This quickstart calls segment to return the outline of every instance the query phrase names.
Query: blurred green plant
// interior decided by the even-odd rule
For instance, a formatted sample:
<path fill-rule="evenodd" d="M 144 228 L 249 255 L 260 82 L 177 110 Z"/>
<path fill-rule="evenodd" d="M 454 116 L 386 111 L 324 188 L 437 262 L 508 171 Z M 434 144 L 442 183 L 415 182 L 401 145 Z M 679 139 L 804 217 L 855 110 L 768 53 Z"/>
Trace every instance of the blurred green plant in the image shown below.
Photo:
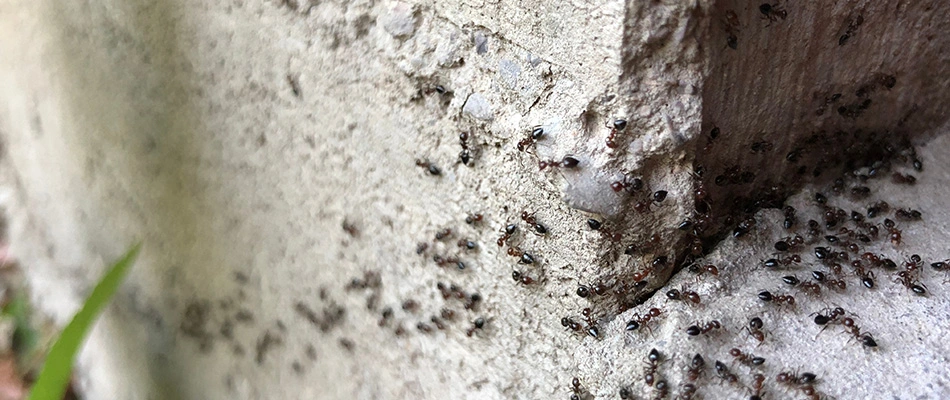
<path fill-rule="evenodd" d="M 59 337 L 52 346 L 37 380 L 32 388 L 29 396 L 29 400 L 58 400 L 62 399 L 71 378 L 73 362 L 78 351 L 89 330 L 93 325 L 98 315 L 102 309 L 111 299 L 124 279 L 127 272 L 139 252 L 141 245 L 136 243 L 120 260 L 113 264 L 93 290 L 79 311 L 61 333 Z M 36 335 L 34 331 L 32 340 L 36 340 Z"/>

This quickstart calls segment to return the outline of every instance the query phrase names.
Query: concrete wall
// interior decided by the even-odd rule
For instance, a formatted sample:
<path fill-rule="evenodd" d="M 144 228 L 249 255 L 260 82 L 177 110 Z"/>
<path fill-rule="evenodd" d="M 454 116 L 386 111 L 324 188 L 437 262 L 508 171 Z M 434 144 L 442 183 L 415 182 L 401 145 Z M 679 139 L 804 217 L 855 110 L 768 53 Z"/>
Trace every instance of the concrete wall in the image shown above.
<path fill-rule="evenodd" d="M 773 379 L 779 370 L 813 366 L 827 378 L 820 391 L 844 398 L 886 394 L 932 396 L 949 391 L 928 362 L 939 362 L 945 344 L 930 339 L 868 353 L 841 335 L 785 335 L 778 332 L 809 321 L 808 314 L 836 301 L 865 318 L 885 338 L 902 334 L 882 323 L 902 304 L 865 309 L 906 291 L 893 284 L 869 297 L 800 298 L 799 311 L 783 315 L 756 302 L 752 293 L 777 277 L 750 270 L 772 252 L 768 244 L 785 236 L 760 213 L 754 241 L 718 243 L 716 233 L 734 227 L 732 200 L 784 181 L 789 194 L 812 181 L 786 179 L 791 167 L 775 163 L 817 130 L 848 130 L 843 147 L 892 133 L 923 142 L 936 135 L 946 118 L 947 46 L 937 2 L 847 2 L 829 9 L 821 2 L 778 5 L 772 22 L 755 7 L 730 2 L 318 2 L 293 0 L 265 2 L 7 2 L 0 10 L 4 206 L 11 220 L 12 252 L 25 264 L 37 304 L 65 324 L 106 264 L 139 239 L 146 246 L 122 292 L 97 328 L 79 362 L 80 381 L 89 398 L 568 398 L 573 375 L 597 398 L 616 396 L 619 387 L 656 394 L 642 383 L 643 357 L 655 346 L 671 359 L 663 376 L 679 388 L 685 362 L 695 350 L 726 361 L 733 340 L 748 340 L 741 332 L 750 311 L 766 315 L 774 340 L 754 351 L 772 357 L 767 370 L 774 396 L 784 393 Z M 676 275 L 702 295 L 706 306 L 695 309 L 668 302 L 653 332 L 623 333 L 627 319 L 663 302 L 657 296 L 634 308 L 640 299 L 665 283 L 675 264 L 688 256 L 689 237 L 677 225 L 696 216 L 694 191 L 701 184 L 713 194 L 716 220 L 703 233 L 709 258 L 724 270 L 719 281 Z M 689 323 L 716 318 L 728 324 L 728 335 L 702 343 L 681 335 Z M 600 339 L 564 330 L 561 317 L 582 321 L 581 309 L 591 306 Z M 736 163 L 758 175 L 751 184 L 717 187 L 714 178 Z M 574 295 L 578 286 L 621 281 L 631 288 L 590 300 Z M 827 95 L 840 92 L 843 106 L 873 95 L 860 116 L 837 112 L 838 102 L 816 116 Z M 941 187 L 941 143 L 930 150 L 921 184 Z M 946 300 L 933 294 L 905 324 L 927 325 Z M 718 382 L 710 369 L 700 391 L 710 397 L 748 392 Z M 626 175 L 643 178 L 646 188 L 632 195 L 614 193 L 609 185 Z M 814 150 L 800 162 L 834 169 L 844 157 Z M 579 168 L 539 171 L 539 161 L 558 160 L 570 153 L 580 160 Z M 670 194 L 649 213 L 631 211 L 659 189 Z M 604 145 L 615 118 L 629 121 L 613 150 Z M 470 165 L 459 164 L 459 133 L 469 132 Z M 549 233 L 535 236 L 519 217 L 530 211 Z M 516 148 L 537 125 L 546 133 L 524 153 Z M 851 93 L 892 73 L 897 83 L 859 94 Z M 505 248 L 494 244 L 509 222 L 520 226 Z M 533 255 L 536 263 L 524 266 L 506 252 L 516 247 Z M 881 185 L 880 197 L 908 195 L 902 186 Z M 749 143 L 769 140 L 769 153 L 749 155 Z M 713 150 L 705 149 L 713 125 L 724 132 Z M 917 362 L 889 363 L 907 352 L 925 353 Z M 939 217 L 917 240 L 943 232 Z M 523 286 L 511 280 L 514 270 L 537 282 Z M 830 345 L 846 353 L 817 361 Z M 433 176 L 416 162 L 427 160 L 442 172 Z M 472 252 L 455 245 L 460 238 L 478 243 Z M 605 222 L 600 232 L 588 228 L 589 217 Z M 485 215 L 481 223 L 464 223 L 472 212 Z M 931 381 L 910 391 L 912 377 Z M 647 250 L 623 254 L 630 243 Z M 485 326 L 467 334 L 479 317 Z M 840 371 L 860 371 L 861 381 Z M 848 32 L 858 14 L 864 22 Z M 698 164 L 710 171 L 697 179 Z M 670 261 L 649 267 L 661 255 Z"/>

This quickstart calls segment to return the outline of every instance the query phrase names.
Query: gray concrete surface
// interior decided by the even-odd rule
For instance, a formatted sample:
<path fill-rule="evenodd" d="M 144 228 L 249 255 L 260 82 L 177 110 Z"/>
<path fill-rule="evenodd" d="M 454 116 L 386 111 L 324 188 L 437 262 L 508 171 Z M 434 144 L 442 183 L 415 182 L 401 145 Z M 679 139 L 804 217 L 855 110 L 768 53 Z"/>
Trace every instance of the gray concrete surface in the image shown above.
<path fill-rule="evenodd" d="M 744 386 L 751 383 L 747 369 L 728 360 L 732 345 L 766 357 L 766 398 L 801 397 L 800 389 L 783 389 L 773 378 L 784 369 L 818 373 L 817 391 L 838 398 L 937 398 L 949 393 L 940 367 L 946 353 L 943 277 L 927 269 L 922 278 L 931 295 L 918 298 L 893 282 L 893 273 L 880 270 L 876 289 L 867 292 L 846 269 L 847 291 L 810 299 L 778 281 L 779 273 L 754 269 L 782 234 L 775 210 L 761 212 L 752 234 L 711 247 L 707 260 L 720 266 L 719 279 L 695 278 L 682 271 L 658 293 L 686 284 L 703 297 L 702 307 L 690 308 L 657 295 L 633 309 L 630 301 L 665 283 L 674 262 L 644 273 L 657 255 L 682 260 L 687 238 L 675 226 L 693 215 L 697 164 L 721 218 L 731 213 L 733 199 L 783 184 L 782 192 L 826 186 L 788 176 L 796 167 L 825 168 L 834 177 L 835 162 L 866 150 L 871 138 L 906 135 L 918 141 L 925 167 L 915 186 L 872 182 L 873 198 L 924 211 L 924 222 L 901 223 L 905 243 L 866 248 L 900 260 L 918 252 L 929 262 L 941 258 L 943 184 L 950 168 L 944 161 L 948 39 L 941 30 L 940 2 L 858 2 L 827 9 L 819 2 L 776 4 L 786 18 L 765 19 L 756 6 L 725 2 L 286 2 L 10 2 L 0 5 L 0 133 L 3 139 L 3 206 L 10 218 L 11 251 L 24 265 L 38 305 L 62 324 L 68 320 L 105 265 L 138 239 L 145 243 L 141 259 L 79 359 L 80 381 L 89 398 L 368 398 L 568 398 L 573 375 L 597 398 L 612 398 L 627 384 L 638 398 L 656 395 L 642 380 L 645 355 L 654 346 L 669 359 L 657 367 L 677 395 L 691 353 L 728 362 Z M 834 326 L 819 336 L 809 314 L 836 304 L 856 314 L 859 325 L 880 340 L 879 349 L 866 351 Z M 647 286 L 590 301 L 574 295 L 578 285 L 623 280 L 643 272 Z M 697 384 L 705 398 L 747 398 L 747 390 L 724 384 L 710 368 Z M 575 318 L 591 305 L 602 339 L 564 330 L 561 317 Z M 785 312 L 761 305 L 754 295 L 761 289 L 796 293 L 797 307 Z M 625 321 L 659 303 L 664 312 L 650 332 L 624 333 Z M 717 187 L 711 181 L 734 164 L 758 175 L 752 184 Z M 647 189 L 633 196 L 614 194 L 609 185 L 625 173 L 643 178 Z M 687 338 L 683 329 L 694 321 L 723 321 L 727 331 L 710 337 Z M 769 336 L 757 348 L 741 329 L 750 315 L 762 315 Z M 568 153 L 579 157 L 579 168 L 538 172 L 539 160 L 559 160 Z M 630 121 L 614 150 L 604 144 L 614 117 Z M 657 189 L 670 195 L 647 214 L 630 211 Z M 459 132 L 470 132 L 471 165 L 459 164 Z M 531 211 L 549 234 L 533 236 L 519 217 Z M 623 255 L 626 244 L 643 243 L 655 232 L 660 240 L 648 251 Z M 536 256 L 534 265 L 520 265 L 505 252 L 516 246 Z M 546 135 L 524 153 L 516 147 L 539 124 Z M 776 163 L 821 131 L 796 164 Z M 521 226 L 505 249 L 494 245 L 506 223 Z M 437 266 L 434 257 L 458 257 L 467 267 Z M 466 292 L 461 300 L 436 288 L 439 282 Z M 539 281 L 529 286 L 512 282 L 513 270 Z M 723 131 L 711 150 L 706 137 L 714 125 Z M 416 160 L 438 165 L 442 175 L 431 176 Z M 606 221 L 600 233 L 586 227 L 590 217 Z M 771 150 L 749 153 L 751 143 L 765 140 Z M 455 245 L 465 237 L 478 243 L 472 252 Z M 484 328 L 465 335 L 476 318 L 485 318 Z M 473 212 L 485 219 L 471 226 L 463 221 Z M 433 237 L 445 227 L 453 231 L 444 241 Z"/>

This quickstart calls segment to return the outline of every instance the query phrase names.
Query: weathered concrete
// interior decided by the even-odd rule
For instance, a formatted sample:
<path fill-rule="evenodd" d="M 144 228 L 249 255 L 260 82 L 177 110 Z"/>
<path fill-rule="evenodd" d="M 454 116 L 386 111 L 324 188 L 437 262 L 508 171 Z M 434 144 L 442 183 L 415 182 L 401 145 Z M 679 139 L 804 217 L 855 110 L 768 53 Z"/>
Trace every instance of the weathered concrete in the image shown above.
<path fill-rule="evenodd" d="M 821 2 L 781 5 L 786 18 L 763 19 L 757 7 L 718 2 L 258 2 L 106 3 L 10 2 L 1 8 L 0 131 L 4 140 L 4 205 L 11 217 L 12 252 L 25 264 L 38 304 L 62 323 L 71 315 L 104 265 L 138 239 L 146 242 L 140 262 L 80 359 L 81 380 L 90 398 L 567 398 L 572 375 L 599 397 L 613 396 L 623 384 L 642 392 L 642 360 L 652 346 L 675 358 L 661 367 L 664 378 L 678 386 L 683 363 L 694 350 L 723 361 L 750 313 L 763 312 L 771 337 L 754 351 L 768 357 L 769 392 L 781 395 L 773 377 L 782 368 L 812 368 L 823 377 L 818 390 L 840 397 L 937 396 L 949 391 L 930 363 L 946 354 L 935 310 L 945 307 L 938 277 L 924 276 L 933 296 L 917 299 L 882 276 L 881 289 L 866 296 L 849 274 L 847 294 L 800 302 L 798 312 L 783 314 L 759 307 L 752 293 L 779 285 L 774 274 L 747 271 L 772 251 L 765 246 L 779 237 L 774 210 L 763 212 L 751 238 L 717 244 L 714 233 L 759 193 L 781 195 L 809 182 L 795 177 L 800 165 L 832 177 L 837 164 L 891 133 L 928 141 L 946 121 L 948 44 L 937 2 L 859 2 L 825 10 Z M 706 306 L 691 310 L 670 302 L 652 334 L 622 334 L 626 321 L 661 299 L 630 309 L 637 298 L 664 284 L 675 262 L 687 257 L 689 242 L 677 224 L 697 217 L 694 191 L 700 184 L 710 192 L 714 218 L 702 233 L 722 277 L 694 284 Z M 925 210 L 926 223 L 904 229 L 908 245 L 931 261 L 942 256 L 928 241 L 944 230 L 937 197 L 910 202 L 940 186 L 949 166 L 940 164 L 944 137 L 919 152 L 927 165 L 916 186 L 875 185 L 875 197 Z M 821 302 L 836 303 L 861 316 L 860 325 L 880 338 L 881 348 L 868 353 L 836 332 L 814 338 L 807 314 L 822 309 Z M 578 285 L 619 280 L 632 285 L 632 274 L 643 274 L 646 285 L 589 301 L 574 295 Z M 565 331 L 559 320 L 592 305 L 603 341 Z M 690 341 L 681 334 L 688 321 L 723 320 L 729 332 L 708 341 Z M 495 243 L 507 222 L 520 226 L 509 244 L 536 256 L 534 265 L 520 265 Z M 924 340 L 901 343 L 899 327 L 885 323 L 909 303 L 903 326 L 916 323 Z M 645 188 L 633 195 L 616 194 L 609 185 L 626 175 L 643 178 Z M 755 174 L 751 182 L 716 186 L 716 178 L 732 167 Z M 569 153 L 579 159 L 579 168 L 538 172 L 538 161 L 557 161 Z M 614 149 L 606 146 L 610 120 L 629 120 Z M 527 210 L 551 232 L 532 236 L 519 216 Z M 631 211 L 659 189 L 670 194 L 650 212 Z M 459 164 L 459 132 L 469 132 L 470 165 Z M 436 289 L 439 282 L 456 285 L 470 296 L 460 300 Z M 516 147 L 539 124 L 545 135 L 522 152 Z M 457 256 L 467 268 L 437 267 L 434 256 Z M 524 287 L 511 281 L 513 269 L 541 282 Z M 708 384 L 699 389 L 711 399 L 719 390 L 742 391 Z M 473 252 L 455 246 L 462 237 L 478 242 Z M 442 175 L 429 175 L 416 161 L 437 165 Z M 586 227 L 591 216 L 606 223 L 599 233 Z M 483 213 L 485 220 L 470 226 L 463 221 L 471 213 Z M 671 260 L 646 274 L 649 264 L 660 255 Z M 487 319 L 484 329 L 465 334 L 479 316 Z M 707 137 L 714 125 L 723 132 L 709 149 Z M 622 252 L 632 242 L 644 249 L 629 257 Z M 798 162 L 780 162 L 801 145 Z M 768 150 L 748 150 L 757 141 L 768 141 Z M 444 241 L 433 237 L 445 227 L 453 231 Z M 745 253 L 749 264 L 727 262 Z M 466 309 L 476 291 L 484 300 Z M 671 285 L 694 278 L 679 274 Z M 352 278 L 380 283 L 352 285 Z"/>

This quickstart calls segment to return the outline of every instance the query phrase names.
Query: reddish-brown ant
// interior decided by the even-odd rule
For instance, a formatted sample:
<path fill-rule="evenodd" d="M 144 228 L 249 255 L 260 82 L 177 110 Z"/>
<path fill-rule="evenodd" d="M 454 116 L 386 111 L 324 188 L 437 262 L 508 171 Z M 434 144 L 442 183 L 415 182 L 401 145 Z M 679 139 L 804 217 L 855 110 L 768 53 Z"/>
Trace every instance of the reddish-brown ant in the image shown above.
<path fill-rule="evenodd" d="M 820 399 L 821 397 L 819 393 L 813 388 L 812 383 L 818 378 L 815 374 L 807 372 L 800 375 L 792 372 L 781 372 L 776 377 L 776 381 L 779 383 L 794 389 L 798 389 L 806 396 L 810 399 Z"/>
<path fill-rule="evenodd" d="M 646 367 L 644 369 L 644 379 L 645 383 L 649 386 L 653 386 L 654 384 L 656 373 L 657 368 L 661 359 L 661 355 L 654 347 L 649 353 L 647 357 Z"/>
<path fill-rule="evenodd" d="M 764 382 L 766 380 L 765 376 L 759 373 L 753 375 L 751 387 L 752 393 L 750 400 L 760 400 L 762 396 L 763 392 Z"/>
<path fill-rule="evenodd" d="M 465 222 L 470 225 L 473 225 L 480 222 L 484 219 L 483 215 L 479 213 L 474 213 L 467 216 L 466 215 Z"/>
<path fill-rule="evenodd" d="M 774 244 L 774 248 L 780 252 L 784 252 L 792 250 L 803 244 L 805 239 L 798 235 L 793 236 L 795 237 L 788 237 L 783 239 L 779 241 Z"/>
<path fill-rule="evenodd" d="M 523 211 L 521 215 L 521 219 L 525 222 L 532 226 L 536 234 L 540 235 L 544 235 L 548 232 L 547 228 L 543 225 L 537 222 L 535 217 L 535 213 L 528 213 L 527 211 Z"/>
<path fill-rule="evenodd" d="M 774 258 L 763 261 L 763 266 L 767 268 L 775 268 L 779 266 L 787 266 L 793 263 L 800 263 L 802 260 L 799 255 L 795 254 L 787 257 L 781 258 Z"/>
<path fill-rule="evenodd" d="M 624 119 L 617 119 L 612 122 L 612 127 L 608 125 L 611 129 L 606 140 L 606 144 L 608 148 L 615 148 L 619 145 L 616 140 L 616 135 L 625 129 L 627 125 L 627 121 Z"/>
<path fill-rule="evenodd" d="M 472 327 L 469 328 L 466 332 L 466 336 L 471 337 L 475 332 L 480 330 L 484 328 L 485 322 L 485 318 L 481 317 L 479 317 L 472 322 Z"/>
<path fill-rule="evenodd" d="M 729 368 L 723 363 L 718 360 L 715 363 L 715 368 L 718 376 L 722 382 L 728 382 L 734 385 L 739 385 L 738 377 L 734 374 L 730 372 Z"/>
<path fill-rule="evenodd" d="M 893 281 L 901 284 L 907 288 L 912 290 L 915 294 L 922 295 L 926 294 L 926 286 L 918 281 L 923 263 L 919 255 L 914 254 L 904 263 L 905 270 L 897 273 L 897 277 Z"/>
<path fill-rule="evenodd" d="M 761 300 L 765 302 L 769 302 L 781 305 L 784 304 L 793 307 L 795 304 L 795 300 L 793 296 L 789 295 L 774 295 L 768 291 L 763 291 L 758 293 L 757 297 Z"/>
<path fill-rule="evenodd" d="M 756 366 L 761 365 L 765 362 L 764 358 L 756 356 L 754 354 L 742 352 L 739 348 L 732 348 L 729 352 L 730 355 L 735 358 L 735 360 L 745 365 L 750 366 Z"/>
<path fill-rule="evenodd" d="M 651 308 L 646 314 L 642 316 L 638 313 L 634 314 L 632 319 L 627 322 L 625 329 L 628 331 L 633 331 L 638 329 L 642 326 L 652 331 L 647 324 L 652 320 L 658 317 L 662 314 L 661 310 L 657 308 Z"/>
<path fill-rule="evenodd" d="M 434 176 L 441 175 L 441 170 L 434 164 L 425 159 L 416 159 L 415 164 L 420 167 L 425 168 L 429 174 Z"/>
<path fill-rule="evenodd" d="M 507 255 L 514 257 L 519 258 L 518 264 L 532 264 L 535 262 L 535 258 L 531 254 L 526 252 L 522 250 L 516 246 L 511 246 L 507 251 Z"/>
<path fill-rule="evenodd" d="M 570 155 L 566 155 L 568 156 L 563 157 L 561 161 L 539 161 L 539 167 L 541 171 L 549 167 L 554 168 L 563 168 L 572 169 L 578 166 L 580 161 L 576 158 Z"/>
<path fill-rule="evenodd" d="M 530 135 L 520 141 L 517 145 L 518 150 L 524 152 L 528 150 L 530 146 L 536 144 L 536 142 L 542 138 L 545 133 L 543 127 L 537 126 L 532 129 Z"/>
<path fill-rule="evenodd" d="M 758 317 L 753 317 L 750 321 L 749 325 L 745 327 L 746 331 L 761 344 L 764 341 L 765 335 L 762 329 L 764 325 L 762 320 Z"/>
<path fill-rule="evenodd" d="M 707 273 L 714 276 L 718 276 L 719 272 L 718 268 L 714 265 L 710 264 L 705 265 L 701 265 L 697 263 L 689 265 L 688 269 L 690 272 L 695 274 L 698 276 L 704 275 L 702 274 Z"/>
<path fill-rule="evenodd" d="M 846 290 L 846 284 L 844 280 L 835 279 L 831 278 L 827 278 L 823 272 L 819 271 L 812 271 L 812 275 L 813 279 L 835 289 L 842 290 Z"/>
<path fill-rule="evenodd" d="M 705 373 L 705 363 L 704 358 L 698 353 L 693 356 L 691 360 L 687 370 L 687 379 L 690 381 L 696 381 L 699 377 Z"/>
<path fill-rule="evenodd" d="M 916 183 L 916 179 L 914 176 L 907 174 L 903 174 L 895 172 L 892 176 L 892 181 L 897 184 L 903 184 L 912 185 Z"/>
<path fill-rule="evenodd" d="M 699 294 L 694 291 L 689 290 L 684 287 L 680 290 L 672 289 L 666 292 L 666 295 L 669 300 L 680 300 L 687 301 L 687 304 L 692 305 L 697 305 L 701 303 L 701 298 Z"/>
<path fill-rule="evenodd" d="M 721 329 L 721 325 L 719 321 L 713 320 L 705 323 L 698 323 L 690 326 L 686 329 L 686 333 L 690 336 L 697 336 L 701 334 L 707 334 L 711 331 Z"/>
<path fill-rule="evenodd" d="M 613 191 L 618 192 L 624 190 L 629 193 L 633 193 L 638 191 L 642 189 L 644 185 L 642 179 L 638 178 L 629 179 L 625 174 L 621 181 L 615 181 L 611 183 L 611 187 Z"/>
<path fill-rule="evenodd" d="M 507 244 L 511 237 L 517 230 L 517 225 L 513 224 L 508 224 L 502 229 L 503 234 L 497 241 L 498 247 L 502 247 Z"/>
<path fill-rule="evenodd" d="M 472 155 L 472 151 L 469 144 L 470 134 L 467 132 L 462 132 L 459 134 L 460 144 L 462 149 L 459 154 L 459 160 L 463 165 L 468 165 L 471 160 Z"/>
<path fill-rule="evenodd" d="M 514 281 L 522 284 L 527 286 L 532 284 L 536 281 L 534 279 L 526 274 L 516 270 L 513 271 L 511 276 Z"/>

